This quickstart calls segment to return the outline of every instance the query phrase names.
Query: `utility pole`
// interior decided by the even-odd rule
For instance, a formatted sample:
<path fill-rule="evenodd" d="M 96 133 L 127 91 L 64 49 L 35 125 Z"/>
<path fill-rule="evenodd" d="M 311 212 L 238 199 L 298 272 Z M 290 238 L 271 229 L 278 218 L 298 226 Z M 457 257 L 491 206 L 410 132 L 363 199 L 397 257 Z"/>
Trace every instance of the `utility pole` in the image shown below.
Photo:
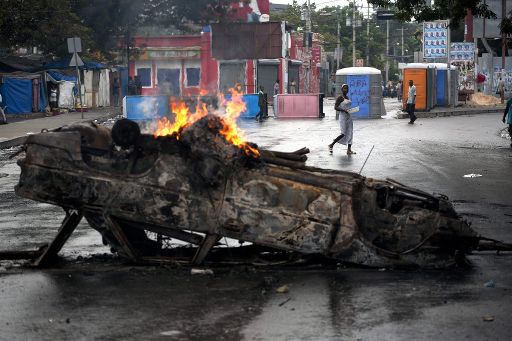
<path fill-rule="evenodd" d="M 389 38 L 389 20 L 386 20 L 386 53 L 385 58 L 386 56 L 385 69 L 385 82 L 387 85 L 387 83 L 389 79 Z"/>
<path fill-rule="evenodd" d="M 367 37 L 366 56 L 366 66 L 370 66 L 370 55 L 369 51 L 370 41 L 370 7 L 368 3 L 367 5 Z"/>
<path fill-rule="evenodd" d="M 353 2 L 352 30 L 352 52 L 353 66 L 356 66 L 356 28 L 355 30 L 356 24 L 356 5 L 355 0 Z"/>
<path fill-rule="evenodd" d="M 401 60 L 402 64 L 404 62 L 403 57 L 404 59 L 404 28 L 402 24 L 401 31 L 401 56 L 402 56 Z"/>
<path fill-rule="evenodd" d="M 311 68 L 311 53 L 309 43 L 309 38 L 311 34 L 311 19 L 310 4 L 310 0 L 308 0 L 307 3 L 306 29 L 305 49 L 306 59 L 307 57 L 306 67 L 305 88 L 305 93 L 309 93 L 310 74 Z"/>
<path fill-rule="evenodd" d="M 506 37 L 504 33 L 502 33 L 502 70 L 506 69 L 505 68 L 506 60 L 505 56 L 507 43 L 506 42 Z M 506 18 L 506 12 L 507 14 L 506 7 L 506 0 L 502 0 L 502 20 Z"/>
<path fill-rule="evenodd" d="M 339 63 L 340 65 L 340 23 L 339 16 L 337 13 L 337 47 L 336 52 L 337 50 L 336 57 L 336 70 L 338 70 L 340 66 Z"/>
<path fill-rule="evenodd" d="M 448 105 L 453 108 L 455 101 L 453 101 L 453 106 L 452 103 L 451 97 L 456 95 L 455 94 L 455 93 L 452 94 L 451 73 L 450 48 L 451 50 L 451 32 L 450 25 L 451 21 L 449 19 L 447 22 L 447 80 L 448 86 L 447 97 Z"/>

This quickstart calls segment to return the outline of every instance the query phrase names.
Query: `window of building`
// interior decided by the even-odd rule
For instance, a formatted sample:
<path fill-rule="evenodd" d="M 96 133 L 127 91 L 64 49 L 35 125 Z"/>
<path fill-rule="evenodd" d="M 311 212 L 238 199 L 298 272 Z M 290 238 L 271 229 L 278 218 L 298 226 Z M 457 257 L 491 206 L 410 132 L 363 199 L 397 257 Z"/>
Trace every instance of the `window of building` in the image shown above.
<path fill-rule="evenodd" d="M 188 87 L 192 87 L 201 85 L 200 84 L 200 68 L 192 67 L 187 67 L 186 70 L 186 83 Z"/>
<path fill-rule="evenodd" d="M 151 68 L 149 67 L 141 67 L 136 69 L 136 75 L 139 77 L 142 87 L 152 87 L 151 74 Z"/>

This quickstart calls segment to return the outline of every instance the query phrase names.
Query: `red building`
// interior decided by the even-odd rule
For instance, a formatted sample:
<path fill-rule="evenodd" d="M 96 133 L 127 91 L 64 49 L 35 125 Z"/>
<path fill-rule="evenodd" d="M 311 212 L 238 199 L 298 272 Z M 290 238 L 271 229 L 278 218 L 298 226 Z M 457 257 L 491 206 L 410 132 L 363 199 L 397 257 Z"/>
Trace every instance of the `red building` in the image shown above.
<path fill-rule="evenodd" d="M 292 92 L 289 85 L 294 81 L 296 85 L 295 93 L 318 93 L 320 87 L 319 72 L 322 49 L 319 41 L 314 39 L 309 53 L 302 45 L 302 35 L 295 35 L 291 38 L 288 33 L 284 33 L 283 45 L 290 47 L 283 49 L 288 58 L 249 60 L 215 60 L 211 54 L 211 34 L 206 26 L 204 30 L 200 35 L 191 35 L 151 37 L 135 37 L 135 46 L 141 51 L 136 60 L 130 62 L 129 71 L 129 76 L 138 76 L 142 82 L 142 95 L 170 94 L 176 96 L 198 95 L 202 89 L 214 94 L 219 91 L 225 91 L 237 84 L 242 84 L 246 93 L 257 93 L 257 86 L 262 85 L 270 96 L 276 79 L 280 81 L 280 93 Z"/>

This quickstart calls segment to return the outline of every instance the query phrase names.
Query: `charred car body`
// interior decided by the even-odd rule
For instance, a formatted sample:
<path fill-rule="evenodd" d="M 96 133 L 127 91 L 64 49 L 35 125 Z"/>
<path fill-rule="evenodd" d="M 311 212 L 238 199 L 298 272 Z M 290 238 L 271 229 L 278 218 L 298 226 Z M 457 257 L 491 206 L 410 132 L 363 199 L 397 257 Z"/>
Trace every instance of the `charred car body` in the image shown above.
<path fill-rule="evenodd" d="M 26 157 L 20 160 L 21 174 L 15 193 L 23 197 L 60 206 L 67 210 L 75 210 L 85 217 L 91 226 L 99 231 L 117 253 L 136 262 L 163 259 L 167 256 L 164 240 L 180 240 L 197 246 L 190 261 L 201 264 L 224 236 L 273 250 L 279 250 L 307 255 L 320 255 L 338 261 L 378 267 L 397 266 L 445 267 L 464 259 L 464 254 L 482 246 L 482 240 L 454 210 L 448 198 L 419 191 L 390 180 L 382 181 L 364 177 L 354 173 L 322 169 L 304 166 L 306 149 L 291 153 L 283 153 L 236 147 L 220 135 L 222 119 L 213 115 L 207 115 L 182 131 L 179 136 L 157 137 L 140 133 L 129 120 L 120 121 L 112 130 L 93 124 L 85 124 L 30 136 L 26 143 Z"/>

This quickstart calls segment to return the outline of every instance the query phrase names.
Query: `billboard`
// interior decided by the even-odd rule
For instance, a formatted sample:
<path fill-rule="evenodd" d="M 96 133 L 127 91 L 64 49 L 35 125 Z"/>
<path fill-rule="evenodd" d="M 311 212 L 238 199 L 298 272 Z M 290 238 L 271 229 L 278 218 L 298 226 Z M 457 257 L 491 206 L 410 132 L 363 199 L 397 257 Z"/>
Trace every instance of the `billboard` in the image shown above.
<path fill-rule="evenodd" d="M 475 50 L 475 44 L 472 42 L 457 42 L 455 43 L 451 43 L 450 56 L 451 61 L 472 61 L 474 60 Z"/>
<path fill-rule="evenodd" d="M 442 20 L 440 21 L 436 21 L 423 23 L 423 48 L 424 58 L 446 58 L 449 49 L 448 46 L 448 21 Z"/>
<path fill-rule="evenodd" d="M 212 56 L 218 60 L 263 59 L 273 59 L 282 57 L 282 28 L 281 23 L 277 22 L 255 23 L 243 23 L 234 22 L 230 23 L 217 23 L 211 25 L 212 31 Z"/>

